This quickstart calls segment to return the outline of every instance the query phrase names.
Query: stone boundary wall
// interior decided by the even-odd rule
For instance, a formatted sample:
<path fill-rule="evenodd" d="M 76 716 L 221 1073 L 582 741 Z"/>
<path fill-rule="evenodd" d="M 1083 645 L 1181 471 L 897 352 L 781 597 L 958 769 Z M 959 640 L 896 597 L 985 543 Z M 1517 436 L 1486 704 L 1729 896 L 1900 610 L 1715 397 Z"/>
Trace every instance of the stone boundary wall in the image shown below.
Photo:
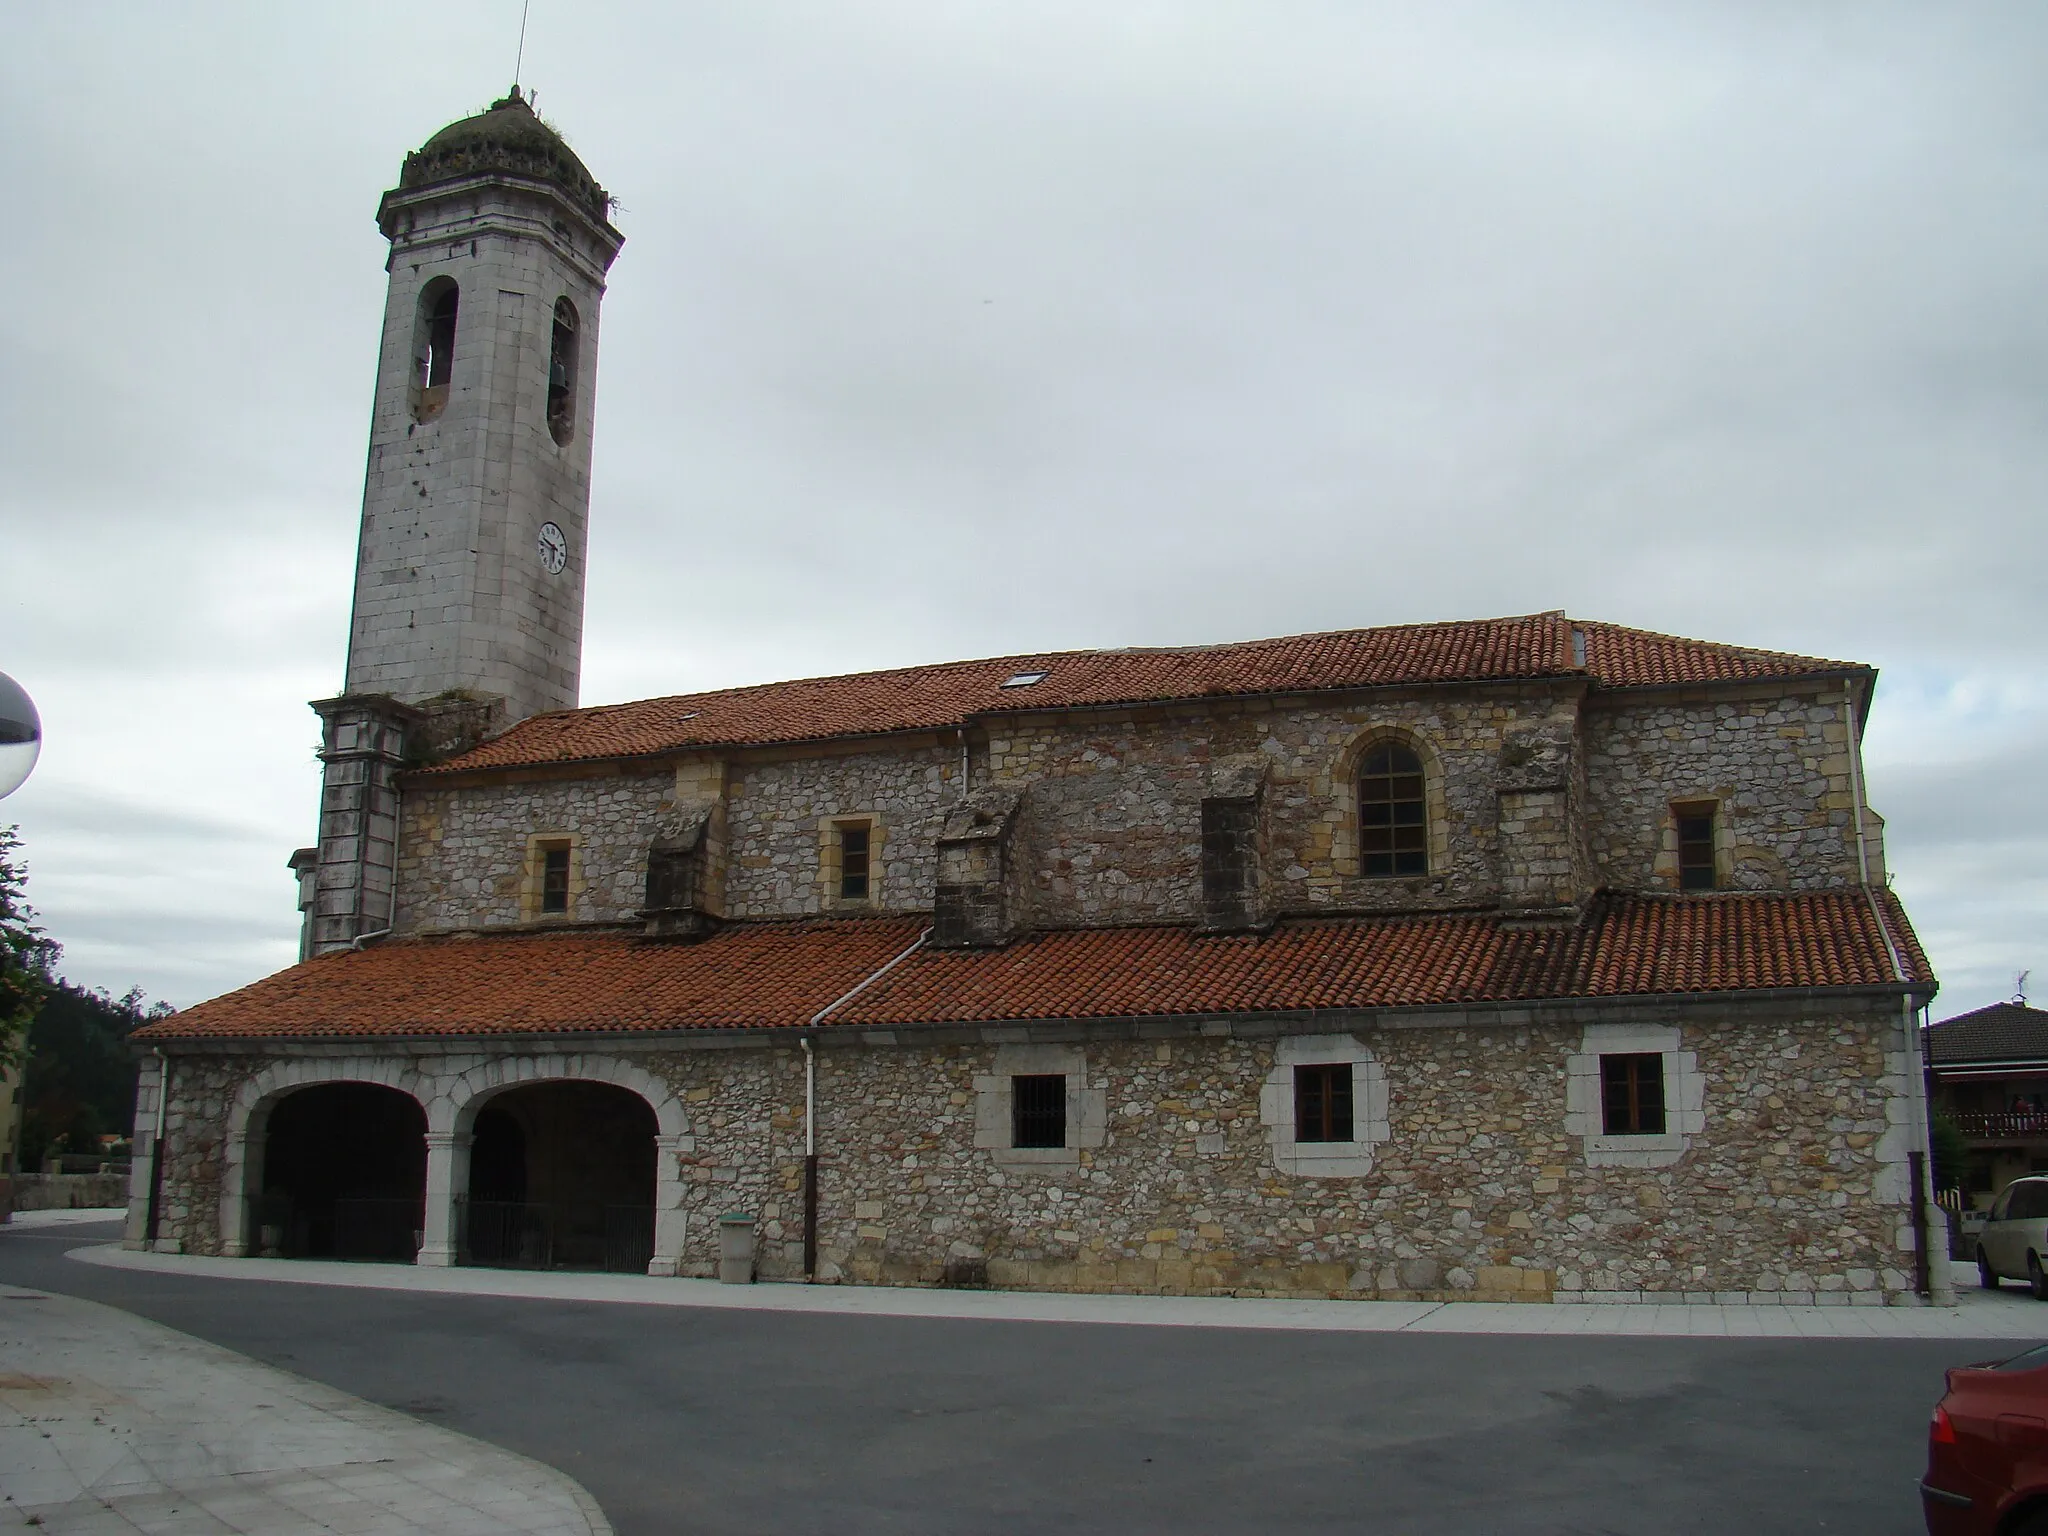
<path fill-rule="evenodd" d="M 1697 1082 L 1697 1125 L 1647 1166 L 1596 1166 L 1568 1117 L 1568 1070 L 1590 1036 L 1583 1023 L 1377 1023 L 1351 1032 L 1384 1097 L 1384 1122 L 1361 1120 L 1359 1154 L 1331 1162 L 1291 1160 L 1260 1095 L 1274 1084 L 1281 1038 L 1216 1022 L 1155 1038 L 989 1027 L 951 1037 L 823 1035 L 818 1052 L 821 1280 L 931 1286 L 968 1273 L 1014 1289 L 1419 1299 L 1832 1298 L 1863 1304 L 1910 1299 L 1911 1239 L 1904 1210 L 1910 1057 L 1892 1003 L 1792 1016 L 1757 1004 L 1633 1017 L 1670 1035 Z M 493 1082 L 593 1075 L 660 1098 L 678 1128 L 660 1147 L 664 1242 L 677 1274 L 714 1273 L 718 1214 L 739 1209 L 756 1215 L 763 1279 L 801 1274 L 804 1063 L 794 1043 L 661 1041 L 530 1060 L 516 1053 L 338 1058 L 311 1052 L 283 1077 L 276 1058 L 189 1055 L 179 1064 L 172 1108 L 164 1235 L 193 1252 L 223 1251 L 223 1167 L 248 1165 L 232 1121 L 259 1121 L 257 1075 L 284 1086 L 369 1072 L 429 1099 L 430 1148 L 446 1145 Z M 1070 1158 L 1022 1163 L 999 1157 L 982 1119 L 1004 1047 L 1057 1037 L 1079 1050 L 1103 1120 Z M 460 1175 L 430 1162 L 430 1189 L 443 1201 Z"/>
<path fill-rule="evenodd" d="M 51 1174 L 23 1173 L 12 1176 L 12 1209 L 21 1212 L 63 1209 L 93 1209 L 119 1206 L 128 1202 L 129 1176 L 123 1173 Z"/>

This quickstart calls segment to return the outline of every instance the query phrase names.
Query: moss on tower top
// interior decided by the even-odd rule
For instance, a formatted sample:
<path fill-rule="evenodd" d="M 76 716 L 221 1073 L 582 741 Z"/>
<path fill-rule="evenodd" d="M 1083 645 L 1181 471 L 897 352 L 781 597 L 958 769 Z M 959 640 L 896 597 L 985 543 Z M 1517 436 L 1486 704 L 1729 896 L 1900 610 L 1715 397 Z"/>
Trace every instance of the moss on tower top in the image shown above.
<path fill-rule="evenodd" d="M 540 119 L 515 86 L 507 97 L 495 101 L 487 111 L 458 121 L 437 132 L 418 150 L 407 155 L 402 168 L 399 188 L 409 190 L 449 180 L 497 172 L 552 182 L 601 223 L 607 220 L 610 198 L 556 131 Z"/>

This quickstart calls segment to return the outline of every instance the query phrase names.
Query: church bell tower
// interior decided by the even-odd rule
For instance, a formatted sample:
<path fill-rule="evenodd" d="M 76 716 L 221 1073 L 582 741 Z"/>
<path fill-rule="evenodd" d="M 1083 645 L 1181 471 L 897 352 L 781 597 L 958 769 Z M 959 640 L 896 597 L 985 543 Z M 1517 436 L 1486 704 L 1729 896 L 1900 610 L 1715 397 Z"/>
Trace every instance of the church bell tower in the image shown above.
<path fill-rule="evenodd" d="M 516 89 L 488 110 L 443 129 L 405 159 L 398 188 L 384 194 L 377 220 L 391 247 L 344 693 L 386 695 L 409 704 L 458 694 L 503 700 L 504 723 L 577 705 L 599 303 L 623 237 L 610 225 L 607 195 L 554 131 L 538 119 Z"/>
<path fill-rule="evenodd" d="M 397 836 L 394 776 L 402 768 L 539 713 L 578 704 L 598 321 L 606 274 L 624 239 L 610 222 L 610 198 L 557 133 L 537 117 L 516 87 L 486 111 L 447 126 L 405 159 L 397 187 L 383 195 L 377 222 L 390 244 L 388 289 L 374 401 L 344 688 L 339 697 L 314 703 L 322 717 L 324 774 L 319 848 L 295 854 L 307 955 L 341 947 L 391 924 Z"/>

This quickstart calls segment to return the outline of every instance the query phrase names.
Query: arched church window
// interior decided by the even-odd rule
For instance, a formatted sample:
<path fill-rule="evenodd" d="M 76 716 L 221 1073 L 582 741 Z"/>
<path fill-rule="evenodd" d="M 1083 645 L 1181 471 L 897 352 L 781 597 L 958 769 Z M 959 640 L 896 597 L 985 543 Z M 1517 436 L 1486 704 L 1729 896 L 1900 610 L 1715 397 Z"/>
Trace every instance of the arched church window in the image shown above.
<path fill-rule="evenodd" d="M 423 422 L 436 418 L 444 408 L 451 378 L 456 339 L 460 290 L 452 279 L 440 276 L 426 285 L 421 294 L 414 358 L 413 385 L 416 418 Z"/>
<path fill-rule="evenodd" d="M 1429 871 L 1427 810 L 1423 765 L 1417 752 L 1401 742 L 1386 740 L 1369 749 L 1361 765 L 1358 785 L 1361 873 L 1366 877 L 1423 876 Z"/>
<path fill-rule="evenodd" d="M 547 419 L 550 432 L 557 444 L 566 444 L 573 435 L 576 405 L 578 315 L 571 301 L 564 297 L 557 300 L 554 311 L 548 376 Z"/>

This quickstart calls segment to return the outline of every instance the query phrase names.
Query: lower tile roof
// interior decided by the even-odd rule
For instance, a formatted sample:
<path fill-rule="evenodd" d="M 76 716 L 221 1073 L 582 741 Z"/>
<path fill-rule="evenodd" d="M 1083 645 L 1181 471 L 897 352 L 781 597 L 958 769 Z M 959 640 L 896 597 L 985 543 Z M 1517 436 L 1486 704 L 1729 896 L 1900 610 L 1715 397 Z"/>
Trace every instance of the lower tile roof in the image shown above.
<path fill-rule="evenodd" d="M 1854 888 L 1793 894 L 1689 896 L 1603 895 L 1571 929 L 1517 928 L 1486 912 L 1286 921 L 1264 935 L 1204 936 L 1176 926 L 1047 931 L 990 951 L 920 950 L 825 1019 L 829 1027 L 1430 1006 L 1753 990 L 1885 986 L 1897 981 L 1870 896 Z M 317 958 L 136 1031 L 136 1041 L 514 1036 L 559 1033 L 785 1029 L 802 1026 L 919 939 L 921 918 L 738 923 L 696 943 L 649 943 L 614 929 L 400 940 Z M 1932 973 L 1902 910 L 1887 891 L 1875 895 L 1909 983 L 1931 991 Z"/>

